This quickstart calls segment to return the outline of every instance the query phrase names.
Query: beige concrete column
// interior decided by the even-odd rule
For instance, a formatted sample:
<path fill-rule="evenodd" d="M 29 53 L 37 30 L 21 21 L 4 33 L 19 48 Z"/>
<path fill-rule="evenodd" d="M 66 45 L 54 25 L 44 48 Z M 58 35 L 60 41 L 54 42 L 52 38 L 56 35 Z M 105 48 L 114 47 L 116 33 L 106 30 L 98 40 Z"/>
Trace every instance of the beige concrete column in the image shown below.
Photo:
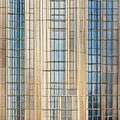
<path fill-rule="evenodd" d="M 25 120 L 29 120 L 30 119 L 29 108 L 29 101 L 30 103 L 29 98 L 29 78 L 30 80 L 29 75 L 29 60 L 30 62 L 29 54 L 30 50 L 29 52 L 29 29 L 30 31 L 29 26 L 30 26 L 29 23 L 29 9 L 30 11 L 29 6 L 29 0 L 25 0 L 25 29 L 24 27 L 25 31 L 25 41 L 24 39 L 25 43 L 24 41 L 25 45 Z"/>
<path fill-rule="evenodd" d="M 77 89 L 78 99 L 78 119 L 81 120 L 86 120 L 87 115 L 86 113 L 87 109 L 86 111 L 87 105 L 86 107 L 87 102 L 86 104 L 87 98 L 87 89 L 86 91 L 87 87 L 87 76 L 86 78 L 87 74 L 86 66 L 87 62 L 86 63 L 87 59 L 86 60 L 87 53 L 87 45 L 86 47 L 87 41 L 87 34 L 86 36 L 87 30 L 87 10 L 86 8 L 87 4 L 87 0 L 83 1 L 85 0 L 80 0 L 79 3 L 79 10 L 80 8 L 79 13 L 80 15 L 78 19 L 80 18 L 80 30 L 79 28 L 77 29 L 81 31 L 79 33 L 78 31 L 78 36 L 79 40 L 77 41 L 78 43 L 77 42 L 78 48 L 78 63 L 77 67 L 78 65 L 77 71 L 78 69 L 77 74 L 77 83 L 78 81 L 77 85 L 78 91 Z"/>
<path fill-rule="evenodd" d="M 6 99 L 7 97 L 6 96 L 7 92 L 6 89 L 7 91 L 6 87 L 7 89 L 6 74 L 7 74 L 6 71 L 6 22 L 7 16 L 6 18 L 7 13 L 6 15 L 7 12 L 6 9 L 7 11 L 6 6 L 6 1 L 2 0 L 0 2 L 0 119 L 5 120 L 6 120 L 7 116 L 6 114 L 7 112 L 7 103 L 6 105 L 7 99 Z"/>

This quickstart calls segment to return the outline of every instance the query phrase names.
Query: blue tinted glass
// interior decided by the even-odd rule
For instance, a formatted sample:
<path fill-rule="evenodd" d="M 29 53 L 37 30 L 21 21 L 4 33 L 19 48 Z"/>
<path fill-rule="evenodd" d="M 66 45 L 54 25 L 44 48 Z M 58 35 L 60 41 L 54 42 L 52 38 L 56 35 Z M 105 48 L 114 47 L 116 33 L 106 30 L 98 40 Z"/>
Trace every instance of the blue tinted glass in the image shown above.
<path fill-rule="evenodd" d="M 107 12 L 107 14 L 111 14 L 110 15 L 113 13 L 113 9 L 108 9 Z"/>
<path fill-rule="evenodd" d="M 92 93 L 91 89 L 92 91 L 92 88 L 91 84 L 88 84 L 88 94 L 91 94 Z"/>
<path fill-rule="evenodd" d="M 113 20 L 113 16 L 112 15 L 108 15 L 107 18 L 107 20 L 112 21 Z"/>
<path fill-rule="evenodd" d="M 107 49 L 112 49 L 112 45 L 113 45 L 112 41 L 107 41 Z"/>
<path fill-rule="evenodd" d="M 119 6 L 118 1 L 113 1 L 113 6 L 114 8 L 118 8 L 118 4 Z"/>
<path fill-rule="evenodd" d="M 88 14 L 92 14 L 92 9 L 89 9 L 88 12 Z"/>
<path fill-rule="evenodd" d="M 107 97 L 107 106 L 108 108 L 112 108 L 112 96 L 108 96 L 110 97 Z"/>
<path fill-rule="evenodd" d="M 112 85 L 107 85 L 107 94 L 112 94 Z"/>
<path fill-rule="evenodd" d="M 92 49 L 88 49 L 88 54 L 92 54 Z"/>
<path fill-rule="evenodd" d="M 88 76 L 88 82 L 91 83 L 92 81 L 92 75 L 89 71 Z"/>
<path fill-rule="evenodd" d="M 108 1 L 107 4 L 108 8 L 112 8 L 113 4 L 112 5 L 112 1 Z"/>
<path fill-rule="evenodd" d="M 59 52 L 60 57 L 59 60 L 64 61 L 65 59 L 65 52 Z"/>
<path fill-rule="evenodd" d="M 110 49 L 107 50 L 107 55 L 110 56 L 112 56 L 112 50 Z"/>

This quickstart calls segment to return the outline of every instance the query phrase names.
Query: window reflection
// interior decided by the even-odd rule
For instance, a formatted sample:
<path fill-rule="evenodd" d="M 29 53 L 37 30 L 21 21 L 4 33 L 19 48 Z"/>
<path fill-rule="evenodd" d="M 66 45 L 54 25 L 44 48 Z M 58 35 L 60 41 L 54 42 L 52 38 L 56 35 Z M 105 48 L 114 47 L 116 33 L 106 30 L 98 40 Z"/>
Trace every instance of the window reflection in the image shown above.
<path fill-rule="evenodd" d="M 24 87 L 25 87 L 24 84 L 24 48 L 24 1 L 21 1 L 16 3 L 12 0 L 9 0 L 8 3 L 9 3 L 8 5 L 10 6 L 8 10 L 8 46 L 8 82 L 8 106 L 9 112 L 8 117 L 9 115 L 10 120 L 23 119 L 24 115 L 24 98 L 25 100 L 24 95 L 25 94 Z"/>
<path fill-rule="evenodd" d="M 105 111 L 104 110 L 106 118 L 107 118 L 111 119 L 115 117 L 112 116 L 113 107 L 113 96 L 116 96 L 115 92 L 114 94 L 115 89 L 113 89 L 113 82 L 117 83 L 117 69 L 118 60 L 117 62 L 118 56 L 118 26 L 118 0 L 112 1 L 104 0 L 101 2 L 89 0 L 88 5 L 88 32 L 88 103 L 88 114 L 89 120 L 92 119 L 101 119 L 100 117 L 101 113 L 99 111 L 99 115 L 96 110 L 101 110 L 101 101 L 95 98 L 99 98 L 102 97 L 101 100 L 105 100 L 104 102 L 105 106 L 103 106 L 103 109 L 107 109 L 109 110 Z M 100 13 L 102 16 L 102 23 L 100 20 Z M 113 108 L 116 109 L 116 115 L 117 113 L 117 106 Z M 103 88 L 104 93 L 105 94 L 101 93 L 102 89 Z M 117 103 L 117 99 L 114 99 L 114 102 Z M 99 31 L 100 28 L 103 31 Z M 112 117 L 109 117 L 107 116 L 111 116 Z M 116 89 L 118 89 L 117 86 Z M 97 95 L 96 97 L 94 96 Z"/>

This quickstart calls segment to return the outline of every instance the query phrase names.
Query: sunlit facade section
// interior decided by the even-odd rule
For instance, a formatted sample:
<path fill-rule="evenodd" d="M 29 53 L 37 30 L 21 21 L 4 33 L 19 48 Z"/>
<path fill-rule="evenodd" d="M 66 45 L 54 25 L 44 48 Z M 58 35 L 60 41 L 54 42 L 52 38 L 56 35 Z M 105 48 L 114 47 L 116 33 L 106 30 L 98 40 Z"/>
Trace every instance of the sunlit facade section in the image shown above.
<path fill-rule="evenodd" d="M 81 57 L 86 55 L 86 47 L 85 49 L 86 44 L 84 36 L 87 29 L 83 27 L 85 24 L 84 20 L 87 16 L 80 16 L 79 13 L 80 11 L 86 14 L 87 10 L 82 8 L 82 5 L 84 5 L 88 2 L 73 0 L 68 1 L 64 0 L 44 0 L 26 1 L 25 2 L 25 65 L 26 71 L 25 69 L 26 91 L 26 96 L 25 100 L 26 104 L 26 110 L 25 119 L 57 120 L 67 120 L 67 119 L 71 120 L 86 119 L 86 92 L 85 94 L 86 88 L 86 62 L 85 64 L 86 57 Z M 79 65 L 81 61 L 84 61 L 83 64 Z M 84 79 L 80 80 L 81 76 Z M 31 67 L 33 61 L 33 67 Z M 85 91 L 82 93 L 82 89 Z M 84 115 L 82 118 L 82 113 Z M 79 114 L 81 111 L 81 115 Z"/>
<path fill-rule="evenodd" d="M 119 16 L 120 6 L 119 0 L 0 0 L 0 120 L 120 120 L 120 90 L 119 55 L 120 47 L 119 36 L 120 20 Z"/>

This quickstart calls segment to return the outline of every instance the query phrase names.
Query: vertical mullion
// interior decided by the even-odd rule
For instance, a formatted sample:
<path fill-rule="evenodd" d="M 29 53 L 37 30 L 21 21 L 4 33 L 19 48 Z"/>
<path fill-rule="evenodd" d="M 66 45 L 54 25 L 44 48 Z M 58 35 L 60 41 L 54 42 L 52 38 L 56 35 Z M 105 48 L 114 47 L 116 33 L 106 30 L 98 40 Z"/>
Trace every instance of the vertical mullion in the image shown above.
<path fill-rule="evenodd" d="M 48 21 L 46 20 L 45 23 L 46 21 L 46 29 L 45 27 L 46 31 L 46 49 L 45 56 L 46 54 L 46 59 L 48 62 L 48 54 L 50 53 L 46 52 L 48 51 L 48 34 L 47 33 Z M 48 79 L 49 72 L 48 71 L 45 72 L 46 78 L 46 83 L 47 81 L 46 85 L 47 83 L 46 87 L 48 91 L 45 97 L 46 97 L 46 99 L 47 103 L 46 103 L 48 107 L 48 97 L 49 87 L 48 86 L 49 82 L 48 84 L 49 79 L 48 81 L 49 77 Z M 46 19 L 48 18 L 47 17 L 48 13 L 47 15 L 48 10 L 47 1 L 46 3 Z M 47 71 L 48 70 L 48 63 L 45 63 L 46 67 Z M 49 114 L 48 108 L 46 108 L 47 110 L 47 114 Z M 45 117 L 48 118 L 49 118 L 49 116 Z"/>
<path fill-rule="evenodd" d="M 101 12 L 100 17 L 100 52 L 101 50 L 100 57 L 100 117 L 101 115 L 100 119 L 104 118 L 103 117 L 102 112 L 103 107 L 102 109 L 102 97 L 103 99 L 102 92 L 102 83 L 103 77 L 102 79 L 103 75 L 103 71 L 102 69 L 103 65 L 102 60 L 103 52 L 102 54 L 103 50 L 102 48 L 103 44 L 103 36 L 101 35 L 103 35 L 102 31 L 105 31 L 101 29 L 103 29 L 102 24 L 103 26 L 103 19 L 102 21 L 103 16 L 102 18 L 104 8 L 103 10 L 103 1 L 101 0 L 100 3 L 100 8 Z"/>
<path fill-rule="evenodd" d="M 59 82 L 60 72 L 61 72 L 60 67 L 60 62 L 61 64 L 60 59 L 60 55 L 59 57 L 60 51 L 60 44 L 58 47 L 58 58 L 59 62 L 55 64 L 58 64 L 58 70 L 60 70 L 58 73 L 58 80 Z M 58 29 L 58 45 L 60 42 L 60 35 L 61 29 Z M 57 83 L 58 89 L 57 87 L 58 93 L 58 95 L 60 95 L 59 92 L 60 94 L 60 89 L 59 85 L 60 87 L 59 83 Z M 60 13 L 60 4 L 58 4 L 58 8 L 59 8 L 58 12 Z M 60 21 L 60 16 L 58 14 L 58 21 Z M 60 22 L 58 22 L 58 28 L 60 28 Z M 60 2 L 60 0 L 57 1 Z M 57 98 L 58 100 L 58 97 Z"/>
<path fill-rule="evenodd" d="M 119 80 L 118 82 L 119 78 L 119 69 L 120 71 L 119 66 L 119 60 L 120 62 L 119 57 L 120 54 L 119 49 L 120 47 L 119 42 L 120 44 L 119 38 L 119 34 L 118 35 L 117 41 L 118 43 L 118 49 L 117 47 L 118 51 L 118 57 L 117 55 L 118 62 L 117 63 L 118 67 L 116 68 L 118 68 L 117 75 L 117 80 L 118 78 L 117 83 L 117 119 L 119 119 L 120 118 L 119 115 L 120 117 L 119 106 Z M 119 11 L 120 13 L 120 0 L 116 1 L 118 2 L 118 8 L 115 7 L 114 9 L 117 9 L 118 13 L 117 12 L 118 17 L 117 21 L 118 25 L 117 32 L 119 33 L 119 32 L 120 27 L 119 29 L 120 25 L 119 23 L 120 23 L 119 21 L 120 19 L 119 20 L 120 15 Z M 114 12 L 114 14 L 115 14 L 115 13 Z"/>
<path fill-rule="evenodd" d="M 7 50 L 8 50 L 8 46 L 6 47 L 6 44 L 8 44 L 8 40 L 6 40 L 6 34 L 7 32 L 6 31 L 8 31 L 8 29 L 6 30 L 6 26 L 8 26 L 8 24 L 6 24 L 6 21 L 7 19 L 6 19 L 6 14 L 8 11 L 7 11 L 7 4 L 9 1 L 7 1 L 5 0 L 5 8 L 4 9 L 5 9 L 5 16 L 4 17 L 5 17 L 5 26 L 4 27 L 5 27 L 5 36 L 4 36 L 4 39 L 5 39 L 5 57 L 6 57 L 6 54 L 8 52 Z M 6 58 L 5 58 L 5 62 L 7 62 L 7 64 L 5 63 L 5 69 L 4 72 L 7 71 L 6 73 L 4 73 L 5 74 L 5 84 L 4 85 L 5 85 L 5 94 L 8 95 L 8 92 L 7 92 L 8 88 L 11 88 L 9 87 L 7 88 L 6 86 L 8 86 L 9 84 L 6 84 L 6 82 L 8 82 L 8 80 L 6 80 L 6 78 L 8 78 L 7 74 L 8 74 L 8 61 L 6 60 Z M 10 104 L 8 103 L 8 97 L 5 96 L 5 113 L 6 114 L 5 117 L 3 118 L 8 119 L 8 116 L 10 116 L 8 115 L 8 105 L 7 104 Z M 1 8 L 1 11 L 3 11 L 3 9 Z M 4 0 L 2 0 L 2 3 Z M 7 58 L 7 59 L 9 59 Z M 7 68 L 7 70 L 6 69 Z M 3 48 L 2 49 L 3 49 Z M 6 49 L 7 49 L 7 50 Z M 6 51 L 7 51 L 7 52 Z M 8 55 L 8 54 L 7 55 Z M 3 70 L 2 70 L 3 71 Z M 7 103 L 6 102 L 7 102 Z M 7 107 L 7 108 L 6 107 Z M 7 112 L 6 112 L 7 111 Z M 1 118 L 2 118 L 2 117 Z"/>
<path fill-rule="evenodd" d="M 99 73 L 98 68 L 98 64 L 99 66 L 98 59 L 99 54 L 98 43 L 98 38 L 99 30 L 98 26 L 99 22 L 98 15 L 99 17 L 99 11 L 98 2 L 100 1 L 96 1 L 96 8 L 98 11 L 98 12 L 95 17 L 96 17 L 96 33 L 97 31 L 96 39 L 96 43 L 95 41 L 96 45 L 95 43 L 96 55 L 96 64 L 95 62 L 96 66 L 96 74 L 95 72 L 96 76 L 96 104 L 98 104 L 98 99 L 99 95 L 98 92 L 98 88 L 99 82 L 97 81 L 98 79 L 98 71 Z M 96 119 L 98 116 L 98 110 L 99 110 L 97 106 L 96 107 Z"/>
<path fill-rule="evenodd" d="M 20 41 L 21 35 L 20 37 L 21 33 L 20 35 L 21 31 L 20 25 L 22 24 L 20 24 L 21 20 L 21 13 L 19 12 L 19 43 L 18 41 L 19 45 L 20 52 L 19 57 L 18 61 L 19 59 L 19 70 L 20 68 L 19 79 L 20 88 L 19 92 L 20 98 L 19 105 L 20 109 L 19 114 L 20 112 L 20 118 L 19 119 L 21 120 L 21 99 L 22 101 L 21 97 L 22 99 L 21 90 L 22 92 L 21 87 L 21 83 L 22 85 L 21 80 L 21 68 L 22 70 L 21 66 L 22 68 L 21 63 L 21 51 L 22 49 L 20 43 L 21 45 L 21 39 Z M 21 10 L 21 0 L 19 3 L 17 0 L 17 4 L 20 4 L 18 5 L 19 7 L 19 11 Z M 16 74 L 16 76 L 17 76 L 17 75 Z"/>
<path fill-rule="evenodd" d="M 49 50 L 50 54 L 50 70 L 51 68 L 51 54 L 52 56 L 51 51 L 51 41 L 52 37 L 51 39 L 51 32 L 52 34 L 51 30 L 52 32 L 51 19 L 52 19 L 51 16 L 52 12 L 51 14 L 51 4 L 52 4 L 50 0 L 50 52 Z M 50 91 L 50 109 L 51 107 L 51 70 L 50 73 L 50 89 L 49 87 Z M 50 117 L 49 115 L 50 119 L 51 120 L 51 109 L 50 112 Z"/>
<path fill-rule="evenodd" d="M 56 82 L 55 84 L 56 76 L 55 66 L 56 58 L 56 53 L 55 44 L 56 34 L 55 36 L 56 30 L 56 28 L 55 21 L 56 23 L 55 19 L 56 13 L 55 12 L 56 8 L 56 4 L 55 3 L 58 1 L 54 0 L 54 50 L 53 49 L 54 53 L 54 61 L 53 65 L 54 79 L 54 88 L 51 89 L 54 89 L 54 93 L 53 98 L 54 98 L 54 102 L 52 103 L 54 107 L 53 110 L 53 120 L 54 120 L 55 114 L 54 115 L 55 111 L 54 113 L 55 109 L 55 86 Z M 52 55 L 52 57 L 53 57 L 53 56 Z"/>
<path fill-rule="evenodd" d="M 14 101 L 13 105 L 14 107 L 12 108 L 13 112 L 12 110 L 13 114 L 12 113 L 13 120 L 15 116 L 14 115 L 14 108 L 16 106 L 15 99 L 16 98 L 15 93 L 15 83 L 14 85 L 15 80 L 15 76 L 14 77 L 13 83 L 14 89 Z M 13 5 L 14 11 L 13 15 L 14 15 L 13 17 L 14 21 L 14 29 L 15 27 L 15 22 L 16 22 L 15 18 L 15 6 L 14 8 L 15 4 L 15 1 L 13 0 L 14 1 Z M 14 33 L 13 38 L 13 42 L 14 48 L 13 46 L 14 53 L 15 55 L 15 38 L 14 40 L 15 34 L 15 28 L 13 32 Z M 14 75 L 15 75 L 15 69 L 16 71 L 15 66 L 15 61 L 13 56 L 13 63 Z M 17 112 L 18 114 L 18 109 Z"/>
<path fill-rule="evenodd" d="M 30 30 L 31 32 L 30 27 L 30 12 L 31 10 L 30 5 L 30 1 L 29 4 L 29 47 L 28 45 L 29 51 L 29 73 L 28 71 L 29 75 L 29 81 L 28 79 L 29 85 L 29 94 L 30 92 Z M 30 106 L 29 108 L 29 120 L 30 118 Z M 30 105 L 30 94 L 29 96 L 29 107 Z"/>
<path fill-rule="evenodd" d="M 93 18 L 93 9 L 92 0 L 91 1 L 91 50 L 90 55 L 91 53 L 91 58 L 93 58 L 94 54 L 93 56 L 92 51 L 93 47 L 92 49 L 92 43 L 94 39 L 93 38 L 93 34 L 92 36 L 93 30 L 92 26 Z M 93 80 L 92 81 L 93 77 L 92 66 L 93 61 L 91 59 L 91 100 L 92 108 L 91 113 L 92 111 L 92 117 L 90 118 L 93 118 L 93 91 L 92 86 L 93 88 L 93 82 L 92 84 Z"/>
<path fill-rule="evenodd" d="M 117 82 L 118 86 L 117 84 L 117 119 L 119 119 L 120 118 L 119 115 L 120 117 L 119 108 L 119 80 L 118 82 L 119 78 L 119 69 L 120 71 L 119 66 L 119 49 L 120 47 L 119 42 L 120 44 L 119 38 L 119 34 L 117 40 L 118 44 L 118 54 L 117 58 L 118 60 L 117 64 L 118 66 L 117 79 L 118 79 Z M 119 26 L 120 28 L 119 24 L 120 26 L 119 22 L 120 24 L 119 20 L 120 14 L 120 0 L 118 0 L 118 8 L 115 7 L 115 10 L 116 8 L 118 12 L 117 16 L 118 14 L 117 24 L 118 22 L 118 27 L 117 32 L 119 33 L 119 28 L 120 30 Z"/>
<path fill-rule="evenodd" d="M 106 73 L 105 72 L 106 78 L 106 83 L 105 81 L 106 87 L 106 103 L 105 114 L 105 118 L 107 118 L 107 73 L 108 75 L 107 70 L 107 39 L 108 35 L 107 37 L 108 25 L 107 26 L 108 18 L 107 20 L 108 12 L 108 4 L 107 6 L 108 2 L 107 0 L 106 1 L 106 41 L 105 39 L 106 46 L 105 48 L 106 52 L 105 56 L 106 54 L 105 58 L 106 56 L 106 61 L 105 65 Z"/>
<path fill-rule="evenodd" d="M 114 57 L 113 53 L 113 42 L 114 44 L 113 35 L 113 31 L 114 31 L 113 27 L 114 29 L 113 24 L 114 26 L 113 22 L 114 24 L 113 17 L 113 1 L 111 1 L 112 3 L 112 9 L 111 7 L 112 11 L 112 14 L 111 12 L 112 16 L 112 21 L 110 17 L 110 19 L 112 26 L 112 28 L 110 28 L 110 31 L 112 31 L 112 37 L 110 41 L 112 45 L 112 46 L 110 45 L 112 48 L 110 48 L 112 52 L 112 56 L 110 57 L 112 60 L 113 61 L 113 55 Z M 112 98 L 112 102 L 111 105 L 112 103 L 112 108 L 108 108 L 110 109 L 108 110 L 112 109 L 110 110 L 112 111 L 111 118 L 114 118 L 113 113 L 113 102 L 114 98 L 113 95 L 114 97 L 113 92 L 113 82 L 112 84 L 113 80 L 113 78 L 111 84 L 108 80 L 109 84 L 109 86 L 112 90 L 112 93 L 110 93 Z M 113 74 L 113 70 L 113 69 L 111 71 L 112 73 L 111 73 L 113 77 L 114 72 Z M 113 62 L 111 64 L 112 69 L 114 65 L 113 66 Z M 116 100 L 116 102 L 117 102 L 117 101 Z"/>

